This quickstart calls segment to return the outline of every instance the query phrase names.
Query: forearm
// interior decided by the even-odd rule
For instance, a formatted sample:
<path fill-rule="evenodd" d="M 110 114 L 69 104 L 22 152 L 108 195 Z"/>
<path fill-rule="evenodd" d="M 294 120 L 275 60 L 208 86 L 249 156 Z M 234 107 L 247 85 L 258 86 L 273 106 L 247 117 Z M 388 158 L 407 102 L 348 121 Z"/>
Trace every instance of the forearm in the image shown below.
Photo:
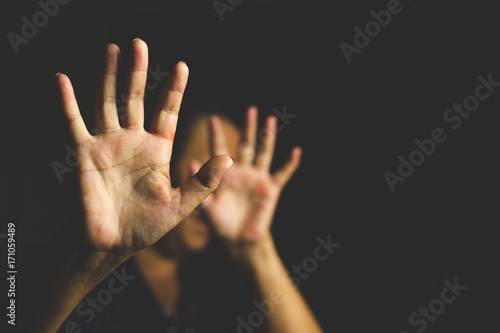
<path fill-rule="evenodd" d="M 121 257 L 106 253 L 90 252 L 82 250 L 79 246 L 69 246 L 71 239 L 61 242 L 56 242 L 37 253 L 37 265 L 30 268 L 29 280 L 25 285 L 25 301 L 29 300 L 30 306 L 23 315 L 24 321 L 19 323 L 23 330 L 29 332 L 55 333 L 84 296 L 89 292 L 105 277 L 124 261 Z"/>
<path fill-rule="evenodd" d="M 258 243 L 251 245 L 245 245 L 231 246 L 230 251 L 237 263 L 237 265 L 245 276 L 249 276 L 248 282 L 256 297 L 259 303 L 266 307 L 270 313 L 267 317 L 267 327 L 270 332 L 277 332 L 298 333 L 309 332 L 313 333 L 322 331 L 314 316 L 302 296 L 289 277 L 284 265 L 277 252 L 271 236 L 269 235 L 266 239 Z"/>

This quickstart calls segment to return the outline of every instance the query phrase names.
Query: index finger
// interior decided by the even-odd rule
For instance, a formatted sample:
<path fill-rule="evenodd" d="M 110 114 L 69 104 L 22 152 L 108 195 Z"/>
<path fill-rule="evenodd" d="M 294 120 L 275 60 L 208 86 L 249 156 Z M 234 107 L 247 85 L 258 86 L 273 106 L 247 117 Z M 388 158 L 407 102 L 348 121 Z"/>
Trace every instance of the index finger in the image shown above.
<path fill-rule="evenodd" d="M 213 156 L 222 155 L 229 155 L 228 149 L 223 127 L 221 120 L 218 116 L 211 116 L 209 120 L 210 128 L 210 144 L 211 152 Z"/>

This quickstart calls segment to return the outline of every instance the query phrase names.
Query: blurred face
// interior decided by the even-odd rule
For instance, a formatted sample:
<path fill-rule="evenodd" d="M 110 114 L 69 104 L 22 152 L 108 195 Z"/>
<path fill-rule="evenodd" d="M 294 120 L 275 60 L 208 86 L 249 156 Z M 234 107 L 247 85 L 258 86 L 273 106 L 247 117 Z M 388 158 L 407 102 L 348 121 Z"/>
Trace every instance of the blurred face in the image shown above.
<path fill-rule="evenodd" d="M 201 210 L 195 209 L 187 218 L 158 241 L 157 246 L 176 252 L 180 250 L 184 252 L 194 252 L 202 250 L 208 245 L 213 234 L 213 230 L 208 219 L 206 218 Z M 198 120 L 190 130 L 190 136 L 185 148 L 179 160 L 174 162 L 176 167 L 176 175 L 182 184 L 192 176 L 190 165 L 193 160 L 197 160 L 202 164 L 213 157 L 210 148 L 210 142 L 209 117 L 203 117 Z M 238 147 L 241 139 L 241 134 L 237 127 L 223 118 L 221 118 L 225 136 L 230 155 L 234 158 L 237 154 Z"/>

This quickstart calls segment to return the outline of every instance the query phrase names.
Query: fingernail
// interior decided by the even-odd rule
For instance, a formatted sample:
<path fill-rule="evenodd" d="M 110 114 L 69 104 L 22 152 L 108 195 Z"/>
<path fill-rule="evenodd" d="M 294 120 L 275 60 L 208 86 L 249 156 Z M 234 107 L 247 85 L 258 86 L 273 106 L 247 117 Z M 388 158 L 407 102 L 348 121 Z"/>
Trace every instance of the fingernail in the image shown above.
<path fill-rule="evenodd" d="M 136 41 L 137 40 L 143 40 L 140 38 L 134 38 L 132 42 L 132 43 Z"/>
<path fill-rule="evenodd" d="M 182 63 L 187 66 L 186 62 L 181 60 L 181 61 L 178 62 L 178 64 Z"/>
<path fill-rule="evenodd" d="M 55 77 L 56 77 L 61 74 L 63 74 L 61 72 L 57 72 L 55 75 Z"/>

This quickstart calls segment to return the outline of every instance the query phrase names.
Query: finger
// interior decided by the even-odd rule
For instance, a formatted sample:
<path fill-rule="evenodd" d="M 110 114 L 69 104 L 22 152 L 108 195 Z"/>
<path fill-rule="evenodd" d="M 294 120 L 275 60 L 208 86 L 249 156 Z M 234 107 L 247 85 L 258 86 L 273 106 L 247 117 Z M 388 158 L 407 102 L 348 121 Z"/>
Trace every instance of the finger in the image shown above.
<path fill-rule="evenodd" d="M 179 188 L 175 189 L 181 192 L 180 206 L 178 216 L 179 221 L 185 218 L 190 213 L 209 195 L 217 188 L 224 175 L 233 163 L 232 159 L 228 156 L 217 156 L 214 157 L 204 164 L 198 172 Z"/>
<path fill-rule="evenodd" d="M 120 50 L 118 46 L 114 44 L 108 44 L 105 53 L 105 60 L 96 100 L 96 121 L 96 131 L 101 132 L 116 130 L 120 127 L 117 110 L 116 101 L 116 87 L 117 77 L 120 55 Z"/>
<path fill-rule="evenodd" d="M 269 170 L 272 161 L 276 139 L 276 132 L 277 120 L 275 116 L 269 116 L 266 120 L 266 124 L 264 129 L 259 135 L 259 139 L 262 143 L 262 146 L 260 150 L 257 154 L 255 163 L 256 167 L 267 170 Z"/>
<path fill-rule="evenodd" d="M 56 81 L 64 116 L 69 133 L 71 141 L 77 145 L 91 138 L 92 138 L 86 127 L 79 110 L 71 82 L 66 75 L 57 73 L 56 77 Z"/>
<path fill-rule="evenodd" d="M 199 171 L 202 166 L 201 162 L 200 162 L 197 160 L 192 160 L 189 166 L 191 174 L 191 176 L 194 176 Z M 209 204 L 212 198 L 213 194 L 212 194 L 208 196 L 208 197 L 204 199 L 200 205 L 203 207 L 207 207 Z"/>
<path fill-rule="evenodd" d="M 255 146 L 257 127 L 257 116 L 258 112 L 256 106 L 250 106 L 247 111 L 246 119 L 246 123 L 244 137 L 244 141 L 240 147 L 239 158 L 239 162 L 242 164 L 248 164 L 252 163 L 255 156 Z"/>
<path fill-rule="evenodd" d="M 189 165 L 189 169 L 190 169 L 191 176 L 194 176 L 200 169 L 202 165 L 198 160 L 192 160 Z"/>
<path fill-rule="evenodd" d="M 144 99 L 145 87 L 147 79 L 148 53 L 148 49 L 146 43 L 140 39 L 135 38 L 132 43 L 132 53 L 129 65 L 129 70 L 124 89 L 124 96 L 126 100 L 125 114 L 119 116 L 122 126 L 127 128 L 136 129 L 143 127 L 144 117 Z"/>
<path fill-rule="evenodd" d="M 288 160 L 284 166 L 279 170 L 274 173 L 272 177 L 275 181 L 280 187 L 284 187 L 294 173 L 297 169 L 300 163 L 302 151 L 300 147 L 295 147 L 292 151 Z"/>
<path fill-rule="evenodd" d="M 189 74 L 189 70 L 187 66 L 184 62 L 179 62 L 174 68 L 169 78 L 166 83 L 159 101 L 156 108 L 152 121 L 150 129 L 151 133 L 157 134 L 168 140 L 173 141 L 175 135 L 178 117 L 182 100 Z"/>
<path fill-rule="evenodd" d="M 229 155 L 225 136 L 222 125 L 221 119 L 217 116 L 211 116 L 210 119 L 210 130 L 211 134 L 210 138 L 211 144 L 211 148 L 213 156 L 222 155 Z"/>

